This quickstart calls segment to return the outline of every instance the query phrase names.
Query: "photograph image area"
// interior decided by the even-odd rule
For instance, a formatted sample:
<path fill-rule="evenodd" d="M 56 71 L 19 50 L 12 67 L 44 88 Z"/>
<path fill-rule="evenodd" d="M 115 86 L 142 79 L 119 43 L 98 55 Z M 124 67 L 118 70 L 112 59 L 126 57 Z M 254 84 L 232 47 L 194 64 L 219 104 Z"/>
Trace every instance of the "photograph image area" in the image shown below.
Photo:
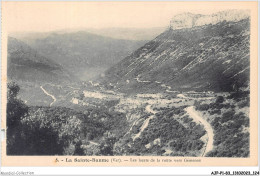
<path fill-rule="evenodd" d="M 228 158 L 250 158 L 251 154 L 252 117 L 250 109 L 252 105 L 252 57 L 251 52 L 252 10 L 234 6 L 208 6 L 208 8 L 181 8 L 169 2 L 126 3 L 122 2 L 57 2 L 52 4 L 47 2 L 4 2 L 3 13 L 7 14 L 4 28 L 6 43 L 6 59 L 4 63 L 6 79 L 1 79 L 6 91 L 1 93 L 5 97 L 6 143 L 6 156 L 142 156 Z"/>

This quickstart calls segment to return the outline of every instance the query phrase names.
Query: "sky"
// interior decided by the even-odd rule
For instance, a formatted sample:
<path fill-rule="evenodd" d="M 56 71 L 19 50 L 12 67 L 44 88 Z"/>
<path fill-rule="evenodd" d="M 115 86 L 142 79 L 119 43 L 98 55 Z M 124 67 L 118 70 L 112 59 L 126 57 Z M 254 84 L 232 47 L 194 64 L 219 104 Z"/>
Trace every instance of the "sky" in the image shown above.
<path fill-rule="evenodd" d="M 248 6 L 244 4 L 238 4 L 244 2 L 219 2 L 214 4 L 214 2 L 160 2 L 2 2 L 3 28 L 9 32 L 44 32 L 68 29 L 93 28 L 142 28 L 165 27 L 169 25 L 170 20 L 174 15 L 186 12 L 205 14 L 211 14 L 220 11 L 230 9 L 244 9 Z"/>

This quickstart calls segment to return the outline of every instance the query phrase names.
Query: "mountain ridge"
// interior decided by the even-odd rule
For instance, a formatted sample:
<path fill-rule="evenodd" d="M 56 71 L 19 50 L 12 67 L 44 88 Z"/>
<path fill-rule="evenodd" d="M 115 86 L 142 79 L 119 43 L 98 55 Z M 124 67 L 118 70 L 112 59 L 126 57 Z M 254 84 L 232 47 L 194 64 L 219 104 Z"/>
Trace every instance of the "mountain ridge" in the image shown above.
<path fill-rule="evenodd" d="M 76 81 L 74 76 L 66 70 L 59 64 L 51 60 L 40 54 L 35 50 L 28 45 L 23 42 L 12 37 L 8 37 L 8 57 L 7 59 L 8 63 L 8 67 L 7 71 L 8 79 L 13 80 L 20 81 L 24 81 L 40 83 L 46 82 L 48 83 L 52 82 L 61 83 L 73 81 Z"/>
<path fill-rule="evenodd" d="M 38 38 L 31 37 L 23 39 L 29 46 L 36 50 L 41 54 L 54 61 L 62 65 L 63 67 L 83 81 L 94 78 L 114 64 L 118 62 L 133 51 L 143 45 L 147 41 L 133 41 L 118 39 L 114 39 L 109 37 L 105 37 L 83 31 L 72 33 L 52 33 L 49 35 L 43 35 Z"/>
<path fill-rule="evenodd" d="M 248 87 L 249 81 L 249 62 L 250 54 L 249 50 L 250 32 L 250 20 L 248 18 L 235 22 L 229 22 L 225 21 L 212 25 L 196 26 L 192 28 L 172 29 L 167 30 L 137 50 L 113 67 L 106 71 L 106 76 L 100 80 L 105 84 L 112 84 L 114 88 L 123 91 L 144 91 L 144 89 L 150 90 L 162 90 L 162 86 L 155 82 L 160 82 L 166 84 L 174 90 L 197 90 L 232 91 L 234 87 Z M 137 79 L 141 80 L 142 84 Z"/>
<path fill-rule="evenodd" d="M 221 11 L 210 15 L 194 14 L 187 12 L 189 13 L 184 13 L 176 15 L 172 18 L 170 22 L 170 26 L 172 29 L 176 29 L 191 28 L 196 26 L 211 25 L 209 24 L 214 25 L 221 22 L 225 21 L 229 22 L 230 21 L 236 22 L 250 17 L 250 11 L 248 10 L 241 10 L 233 9 L 235 10 Z"/>

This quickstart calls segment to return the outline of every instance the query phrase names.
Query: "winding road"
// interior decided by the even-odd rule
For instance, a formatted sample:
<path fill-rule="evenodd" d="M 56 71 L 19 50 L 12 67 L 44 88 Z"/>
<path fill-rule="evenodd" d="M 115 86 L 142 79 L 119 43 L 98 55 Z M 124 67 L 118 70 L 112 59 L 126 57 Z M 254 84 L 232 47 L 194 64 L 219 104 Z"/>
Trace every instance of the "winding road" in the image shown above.
<path fill-rule="evenodd" d="M 125 133 L 126 134 L 122 137 L 124 137 L 132 131 L 132 129 L 136 124 L 139 120 L 138 118 L 137 120 L 135 120 L 131 127 L 128 131 L 129 132 Z"/>
<path fill-rule="evenodd" d="M 213 149 L 213 145 L 214 133 L 212 128 L 210 124 L 204 119 L 203 119 L 195 109 L 194 106 L 190 106 L 185 109 L 186 111 L 189 115 L 191 117 L 196 121 L 202 124 L 204 127 L 207 133 L 208 139 L 208 141 L 207 141 L 205 150 L 202 155 L 203 156 L 204 156 L 210 151 Z"/>
<path fill-rule="evenodd" d="M 133 79 L 136 79 L 137 82 L 142 83 L 150 83 L 152 81 L 143 81 L 139 79 L 139 77 Z"/>
<path fill-rule="evenodd" d="M 199 100 L 208 100 L 216 98 L 214 97 L 202 97 L 198 98 L 200 97 L 196 98 L 192 97 L 188 97 L 183 94 L 177 94 L 177 97 L 186 99 Z"/>
<path fill-rule="evenodd" d="M 190 106 L 185 109 L 185 110 L 187 113 L 194 121 L 203 125 L 207 135 L 207 139 L 205 149 L 203 153 L 202 152 L 202 156 L 205 156 L 208 152 L 212 150 L 214 146 L 213 144 L 214 134 L 213 129 L 209 122 L 208 122 L 195 110 L 194 106 Z M 134 136 L 133 139 L 134 140 L 135 140 L 140 137 L 141 133 L 147 128 L 151 119 L 154 118 L 154 114 L 157 113 L 157 112 L 152 109 L 150 104 L 145 107 L 145 109 L 148 113 L 152 113 L 152 115 L 144 121 L 140 129 L 139 133 Z M 179 97 L 185 98 L 189 98 L 182 94 L 179 94 Z M 208 99 L 213 97 L 207 97 L 203 99 Z M 133 125 L 134 126 L 135 122 Z M 132 130 L 132 127 L 131 128 Z"/>
<path fill-rule="evenodd" d="M 157 112 L 155 111 L 151 108 L 151 105 L 147 105 L 145 108 L 148 113 L 152 113 L 152 115 L 150 117 L 146 119 L 140 129 L 139 133 L 134 136 L 133 140 L 136 140 L 134 139 L 139 138 L 141 134 L 144 130 L 145 129 L 147 128 L 149 123 L 150 119 L 154 118 L 154 114 Z"/>
<path fill-rule="evenodd" d="M 158 113 L 152 109 L 151 106 L 152 105 L 147 105 L 145 109 L 146 111 L 153 114 Z"/>
<path fill-rule="evenodd" d="M 95 145 L 100 145 L 97 143 L 92 141 L 88 141 L 89 143 Z"/>
<path fill-rule="evenodd" d="M 185 109 L 189 116 L 194 119 L 197 123 L 201 123 L 204 127 L 206 131 L 207 135 L 208 138 L 206 142 L 206 146 L 204 151 L 201 156 L 205 156 L 208 152 L 212 150 L 214 146 L 213 144 L 214 134 L 212 127 L 206 120 L 201 117 L 199 113 L 195 110 L 194 106 L 190 106 Z M 144 121 L 144 122 L 140 129 L 139 133 L 134 136 L 133 139 L 134 140 L 137 138 L 139 138 L 144 129 L 148 126 L 150 119 L 154 118 L 154 114 L 157 113 L 151 107 L 151 105 L 147 105 L 145 108 L 147 112 L 152 113 L 152 115 Z M 208 100 L 216 98 L 214 97 L 199 97 L 201 98 L 187 97 L 186 95 L 182 94 L 178 94 L 177 97 L 179 98 L 197 100 Z M 176 92 L 172 90 L 171 91 L 171 87 L 166 85 L 167 84 L 162 84 L 160 83 L 162 82 L 154 81 L 157 83 L 162 85 L 160 86 L 165 87 L 166 87 L 166 92 Z M 138 78 L 140 77 L 137 77 L 133 79 L 136 79 L 138 83 L 152 82 L 150 81 L 142 81 Z M 128 133 L 129 133 L 137 121 L 135 121 Z"/>
<path fill-rule="evenodd" d="M 50 103 L 50 105 L 51 107 L 53 103 L 56 102 L 56 100 L 55 96 L 54 96 L 50 94 L 41 86 L 40 87 L 45 94 L 49 96 L 53 99 L 53 102 Z"/>

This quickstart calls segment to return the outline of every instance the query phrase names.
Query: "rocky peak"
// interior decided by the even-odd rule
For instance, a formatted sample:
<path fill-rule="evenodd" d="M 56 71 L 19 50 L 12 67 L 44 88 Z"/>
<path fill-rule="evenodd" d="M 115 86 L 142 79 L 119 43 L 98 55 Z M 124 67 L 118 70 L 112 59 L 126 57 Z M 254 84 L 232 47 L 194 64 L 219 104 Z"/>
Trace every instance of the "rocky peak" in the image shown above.
<path fill-rule="evenodd" d="M 227 11 L 223 11 L 210 15 L 206 15 L 187 13 L 179 14 L 173 17 L 170 22 L 170 26 L 173 30 L 174 29 L 191 28 L 197 26 L 201 26 L 211 24 L 216 24 L 223 21 L 235 21 L 233 22 L 239 21 L 243 19 L 249 18 L 250 14 L 250 11 L 248 10 L 229 10 Z"/>

